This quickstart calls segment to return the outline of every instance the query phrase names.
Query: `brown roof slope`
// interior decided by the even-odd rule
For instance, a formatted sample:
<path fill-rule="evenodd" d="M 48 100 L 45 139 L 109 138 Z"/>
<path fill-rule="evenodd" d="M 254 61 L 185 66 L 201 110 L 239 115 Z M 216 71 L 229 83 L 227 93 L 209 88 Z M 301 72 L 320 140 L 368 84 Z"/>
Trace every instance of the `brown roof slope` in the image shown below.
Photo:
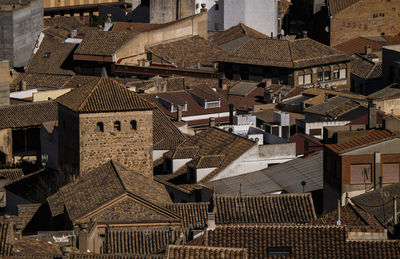
<path fill-rule="evenodd" d="M 2 177 L 10 180 L 13 181 L 17 180 L 23 177 L 24 175 L 24 174 L 21 168 L 11 168 L 9 169 L 0 169 L 0 177 Z"/>
<path fill-rule="evenodd" d="M 388 139 L 395 137 L 396 136 L 386 130 L 370 130 L 367 135 L 357 138 L 338 144 L 329 144 L 325 145 L 326 147 L 339 154 L 342 153 L 366 146 L 381 142 Z"/>
<path fill-rule="evenodd" d="M 72 53 L 74 49 L 77 45 L 69 43 L 61 43 L 55 40 L 45 37 L 41 43 L 38 51 L 31 58 L 27 67 L 26 72 L 31 73 L 42 73 L 46 74 L 67 75 L 74 75 L 75 73 L 71 70 L 67 70 L 61 68 L 63 64 Z"/>
<path fill-rule="evenodd" d="M 247 249 L 238 248 L 216 247 L 194 246 L 183 246 L 169 245 L 167 253 L 167 259 L 183 259 L 202 258 L 225 259 L 247 259 L 248 257 Z"/>
<path fill-rule="evenodd" d="M 64 212 L 64 205 L 72 221 L 83 216 L 102 206 L 106 203 L 128 192 L 149 202 L 156 205 L 161 206 L 166 203 L 170 202 L 169 196 L 164 187 L 150 179 L 125 169 L 111 161 L 91 171 L 90 173 L 83 176 L 77 181 L 61 187 L 59 191 L 47 199 L 52 215 L 56 216 Z"/>
<path fill-rule="evenodd" d="M 104 245 L 104 253 L 141 255 L 146 255 L 157 254 L 166 250 L 169 244 L 175 244 L 182 236 L 188 237 L 189 231 L 188 229 L 161 228 L 159 229 L 126 230 L 112 230 L 108 231 Z"/>
<path fill-rule="evenodd" d="M 283 194 L 251 195 L 234 196 L 218 195 L 215 197 L 216 217 L 216 224 L 222 224 L 247 223 L 307 223 L 315 220 L 316 216 L 312 199 L 311 194 L 307 193 L 308 194 Z"/>
<path fill-rule="evenodd" d="M 186 140 L 186 137 L 171 121 L 162 111 L 157 108 L 155 108 L 153 112 L 153 150 L 169 150 L 175 148 L 179 145 Z"/>
<path fill-rule="evenodd" d="M 249 27 L 242 23 L 240 23 L 224 31 L 218 33 L 212 36 L 209 40 L 215 44 L 217 45 L 221 45 L 228 42 L 239 38 L 246 35 L 253 38 L 268 38 L 268 36 L 256 30 Z"/>
<path fill-rule="evenodd" d="M 13 81 L 10 85 L 11 90 L 12 89 L 18 89 L 20 84 L 22 80 L 24 80 L 28 89 L 37 88 L 50 88 L 59 89 L 70 80 L 74 77 L 70 75 L 42 74 L 44 73 L 20 73 Z"/>
<path fill-rule="evenodd" d="M 159 44 L 149 47 L 146 49 L 155 55 L 162 58 L 179 67 L 197 67 L 198 62 L 203 63 L 212 63 L 216 61 L 219 57 L 223 57 L 227 55 L 226 51 L 213 44 L 209 41 L 197 35 L 188 38 L 180 39 Z"/>
<path fill-rule="evenodd" d="M 373 40 L 362 37 L 358 37 L 342 43 L 335 46 L 333 47 L 349 55 L 358 54 L 365 54 L 365 48 L 366 46 L 370 46 L 372 48 L 372 52 L 382 51 L 381 50 L 384 45 L 387 45 L 383 42 L 378 42 Z"/>
<path fill-rule="evenodd" d="M 180 146 L 177 148 L 182 148 L 187 146 L 192 147 L 199 147 L 199 150 L 191 157 L 195 160 L 196 156 L 219 155 L 226 155 L 219 167 L 205 177 L 199 182 L 203 183 L 208 181 L 216 175 L 223 169 L 238 158 L 245 152 L 257 144 L 252 141 L 247 139 L 220 129 L 214 128 L 210 128 L 196 135 L 189 138 Z M 186 173 L 186 167 L 184 166 L 175 173 L 175 175 L 183 174 Z M 172 150 L 165 155 L 171 155 L 173 154 Z"/>
<path fill-rule="evenodd" d="M 2 256 L 6 256 L 11 255 L 13 249 L 14 239 L 13 241 L 14 224 L 9 220 L 3 220 L 1 221 L 0 222 L 0 255 Z"/>
<path fill-rule="evenodd" d="M 22 104 L 18 104 L 6 106 L 0 108 L 0 129 L 11 128 L 23 127 L 34 126 L 40 126 L 42 123 L 50 121 L 57 121 L 58 115 L 57 105 L 54 101 L 49 102 L 39 102 Z"/>
<path fill-rule="evenodd" d="M 208 215 L 208 211 L 210 203 L 203 202 L 201 203 L 197 202 L 195 203 L 174 203 L 166 204 L 166 208 L 174 212 L 179 215 L 183 219 L 183 223 L 185 227 L 191 227 L 195 229 L 202 229 L 206 226 L 207 222 Z"/>
<path fill-rule="evenodd" d="M 154 106 L 135 93 L 127 89 L 114 80 L 108 77 L 102 77 L 92 81 L 89 83 L 57 98 L 56 101 L 60 104 L 74 111 L 81 113 L 109 112 L 122 111 L 147 110 L 152 110 Z"/>
<path fill-rule="evenodd" d="M 333 15 L 352 5 L 357 2 L 359 2 L 359 0 L 328 0 L 328 7 L 331 14 L 332 15 Z"/>
<path fill-rule="evenodd" d="M 352 60 L 351 65 L 351 73 L 362 79 L 374 79 L 381 78 L 382 76 L 382 64 L 381 62 L 377 63 L 375 63 L 367 59 L 357 56 Z"/>
<path fill-rule="evenodd" d="M 112 31 L 125 31 L 137 33 L 145 32 L 164 27 L 167 25 L 163 24 L 158 24 L 142 23 L 122 22 L 114 22 L 114 24 L 112 28 Z"/>
<path fill-rule="evenodd" d="M 269 252 L 271 248 L 289 248 L 291 251 L 290 255 L 280 255 L 286 258 L 300 258 L 305 259 L 310 258 L 345 258 L 346 250 L 345 252 L 346 235 L 345 228 L 332 226 L 326 227 L 313 226 L 257 225 L 227 225 L 225 226 L 217 226 L 215 230 L 208 232 L 207 241 L 203 236 L 192 241 L 189 245 L 201 245 L 217 247 L 248 248 L 249 259 L 254 259 L 277 258 L 277 255 L 271 255 Z"/>
<path fill-rule="evenodd" d="M 137 34 L 131 32 L 109 31 L 99 31 L 91 31 L 86 34 L 79 46 L 76 50 L 74 54 L 86 55 L 109 56 L 115 54 L 117 50 L 126 44 L 136 36 Z"/>
<path fill-rule="evenodd" d="M 234 50 L 230 56 L 226 58 L 220 59 L 220 61 L 227 62 L 265 66 L 295 68 L 299 68 L 326 64 L 331 63 L 350 61 L 350 57 L 340 51 L 320 43 L 309 38 L 304 38 L 302 39 L 293 40 L 279 39 L 251 39 L 241 46 Z"/>
<path fill-rule="evenodd" d="M 347 247 L 346 252 L 346 258 L 359 258 L 378 259 L 382 258 L 393 259 L 399 258 L 400 252 L 400 242 L 397 240 L 376 240 L 372 241 L 347 241 L 346 243 Z"/>

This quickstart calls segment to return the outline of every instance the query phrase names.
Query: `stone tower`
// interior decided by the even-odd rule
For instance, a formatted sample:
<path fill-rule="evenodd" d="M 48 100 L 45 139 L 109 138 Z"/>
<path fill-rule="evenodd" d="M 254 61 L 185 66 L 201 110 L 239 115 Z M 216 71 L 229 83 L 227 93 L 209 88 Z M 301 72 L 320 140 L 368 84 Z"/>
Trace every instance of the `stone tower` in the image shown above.
<path fill-rule="evenodd" d="M 110 160 L 116 161 L 128 168 L 149 178 L 153 177 L 152 149 L 153 145 L 153 106 L 142 98 L 110 78 L 106 77 L 101 77 L 56 99 L 59 105 L 58 119 L 59 123 L 59 168 L 65 172 L 72 174 L 84 174 Z"/>

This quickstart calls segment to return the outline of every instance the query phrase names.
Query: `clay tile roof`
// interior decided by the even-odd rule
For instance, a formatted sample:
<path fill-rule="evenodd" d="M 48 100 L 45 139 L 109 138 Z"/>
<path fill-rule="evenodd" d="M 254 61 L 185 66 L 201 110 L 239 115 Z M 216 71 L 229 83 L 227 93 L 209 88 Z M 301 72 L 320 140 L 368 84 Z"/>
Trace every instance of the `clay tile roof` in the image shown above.
<path fill-rule="evenodd" d="M 338 154 L 347 152 L 356 149 L 374 144 L 387 140 L 391 138 L 395 137 L 392 133 L 386 130 L 370 130 L 367 135 L 353 139 L 350 140 L 339 144 L 329 144 L 325 145 L 327 148 L 333 151 Z"/>
<path fill-rule="evenodd" d="M 75 220 L 91 212 L 118 197 L 126 193 L 132 194 L 148 202 L 157 206 L 161 206 L 166 203 L 171 202 L 168 194 L 163 186 L 146 177 L 128 170 L 111 161 L 86 174 L 80 178 L 77 182 L 73 182 L 64 186 L 56 193 L 47 199 L 52 215 L 55 216 L 62 214 L 65 207 L 71 220 Z"/>
<path fill-rule="evenodd" d="M 239 248 L 216 247 L 194 246 L 183 246 L 169 245 L 167 253 L 167 259 L 181 259 L 202 258 L 225 259 L 247 259 L 248 257 L 247 249 Z"/>
<path fill-rule="evenodd" d="M 24 174 L 21 168 L 12 168 L 8 169 L 0 169 L 0 176 L 1 178 L 5 178 L 10 180 L 13 181 L 17 180 L 23 177 L 24 175 Z"/>
<path fill-rule="evenodd" d="M 332 118 L 337 117 L 357 108 L 360 107 L 360 103 L 350 99 L 326 111 L 325 115 L 332 117 Z"/>
<path fill-rule="evenodd" d="M 182 146 L 178 146 L 173 153 L 172 158 L 175 159 L 187 159 L 195 157 L 199 150 L 199 147 L 197 146 L 192 146 L 184 145 Z"/>
<path fill-rule="evenodd" d="M 4 220 L 0 221 L 0 255 L 2 256 L 6 256 L 11 254 L 13 247 L 14 242 L 13 237 L 14 227 L 13 223 L 9 220 Z"/>
<path fill-rule="evenodd" d="M 85 36 L 74 53 L 75 54 L 85 55 L 108 56 L 112 56 L 122 47 L 134 38 L 137 34 L 131 32 L 111 31 L 89 31 Z"/>
<path fill-rule="evenodd" d="M 210 64 L 215 62 L 220 57 L 226 56 L 227 52 L 219 47 L 213 44 L 209 41 L 197 35 L 191 37 L 165 42 L 155 45 L 148 47 L 147 46 L 147 50 L 156 56 L 160 57 L 165 60 L 179 67 L 196 68 L 199 61 L 202 64 Z"/>
<path fill-rule="evenodd" d="M 143 110 L 152 110 L 154 106 L 135 93 L 127 89 L 114 80 L 108 77 L 102 77 L 91 81 L 91 82 L 57 98 L 56 102 L 74 111 L 82 113 L 109 112 Z"/>
<path fill-rule="evenodd" d="M 176 243 L 183 236 L 187 238 L 189 234 L 189 229 L 160 228 L 158 229 L 127 230 L 121 230 L 115 229 L 109 230 L 106 234 L 106 239 L 103 246 L 104 252 L 110 254 L 110 253 L 119 254 L 146 255 L 157 254 L 166 250 L 168 245 Z"/>
<path fill-rule="evenodd" d="M 300 258 L 304 259 L 319 258 L 345 258 L 346 252 L 345 247 L 346 241 L 346 233 L 344 227 L 328 226 L 321 226 L 267 225 L 231 225 L 217 226 L 215 230 L 209 231 L 206 241 L 204 236 L 193 240 L 189 245 L 201 245 L 217 247 L 248 248 L 248 258 L 252 259 L 285 258 Z M 272 253 L 274 249 L 288 251 L 288 255 L 280 255 L 280 257 Z"/>
<path fill-rule="evenodd" d="M 362 79 L 374 79 L 381 78 L 382 76 L 382 64 L 381 62 L 377 63 L 375 63 L 367 59 L 357 56 L 356 57 L 351 63 L 351 73 Z"/>
<path fill-rule="evenodd" d="M 204 100 L 205 101 L 216 101 L 220 100 L 220 96 L 209 87 L 207 86 L 194 86 L 187 90 L 188 93 Z"/>
<path fill-rule="evenodd" d="M 315 220 L 316 216 L 312 199 L 311 194 L 307 193 L 308 194 L 286 194 L 248 195 L 237 196 L 218 195 L 215 197 L 216 217 L 216 224 L 222 224 L 245 223 L 307 223 Z"/>
<path fill-rule="evenodd" d="M 13 81 L 10 85 L 11 90 L 12 89 L 18 89 L 20 84 L 22 80 L 24 80 L 28 89 L 37 88 L 51 88 L 58 89 L 64 87 L 62 86 L 74 77 L 70 75 L 43 74 L 39 73 L 20 73 Z"/>
<path fill-rule="evenodd" d="M 230 28 L 224 31 L 218 33 L 210 37 L 210 41 L 217 45 L 221 45 L 226 43 L 237 39 L 241 37 L 246 36 L 253 38 L 268 38 L 268 36 L 256 30 L 249 27 L 242 23 L 238 23 L 240 24 L 233 26 Z"/>
<path fill-rule="evenodd" d="M 32 55 L 27 68 L 26 72 L 31 73 L 38 73 L 60 75 L 74 75 L 75 73 L 71 70 L 67 70 L 61 68 L 64 62 L 71 56 L 73 51 L 77 45 L 69 43 L 61 43 L 45 36 L 40 45 L 39 49 L 36 53 Z"/>
<path fill-rule="evenodd" d="M 300 68 L 312 66 L 318 66 L 333 63 L 350 61 L 350 57 L 340 51 L 308 38 L 292 40 L 282 39 L 257 39 L 253 38 L 248 41 L 233 51 L 229 57 L 220 59 L 219 61 L 232 63 L 249 64 L 253 65 L 277 67 L 294 68 Z"/>
<path fill-rule="evenodd" d="M 346 229 L 352 232 L 384 232 L 385 230 L 384 228 L 374 216 L 350 203 L 345 206 L 341 208 L 341 225 L 346 226 Z M 337 209 L 322 216 L 312 223 L 316 225 L 336 225 L 338 220 Z"/>
<path fill-rule="evenodd" d="M 374 52 L 381 51 L 382 47 L 387 44 L 383 42 L 378 42 L 371 39 L 366 38 L 362 37 L 358 37 L 339 44 L 333 47 L 349 55 L 358 54 L 365 54 L 365 50 L 366 46 L 370 46 L 373 53 Z"/>
<path fill-rule="evenodd" d="M 186 140 L 186 136 L 179 130 L 165 114 L 156 107 L 153 111 L 153 150 L 170 150 L 175 148 Z"/>
<path fill-rule="evenodd" d="M 394 259 L 398 258 L 400 253 L 400 242 L 397 240 L 374 240 L 372 241 L 347 241 L 346 244 L 347 246 L 346 253 L 347 251 L 346 258 L 372 258 L 377 259 L 381 258 Z"/>
<path fill-rule="evenodd" d="M 331 14 L 332 15 L 333 15 L 354 4 L 355 3 L 359 2 L 359 0 L 328 0 L 328 7 Z"/>
<path fill-rule="evenodd" d="M 208 168 L 216 168 L 220 166 L 224 159 L 225 159 L 226 155 L 222 154 L 223 155 L 212 155 L 198 156 L 187 164 L 189 166 L 197 169 Z"/>
<path fill-rule="evenodd" d="M 39 126 L 45 122 L 58 120 L 58 110 L 57 105 L 54 101 L 49 102 L 39 102 L 31 103 L 17 104 L 0 107 L 0 129 L 11 128 L 15 128 L 33 126 Z"/>
<path fill-rule="evenodd" d="M 145 32 L 164 27 L 167 25 L 163 24 L 158 24 L 142 23 L 122 22 L 114 22 L 114 24 L 112 28 L 112 31 L 118 31 L 131 32 L 138 33 Z"/>
<path fill-rule="evenodd" d="M 195 203 L 174 203 L 166 204 L 166 208 L 176 213 L 182 218 L 184 226 L 189 228 L 191 227 L 195 229 L 203 229 L 207 223 L 208 214 L 208 210 L 211 203 L 202 202 L 202 203 L 197 202 Z"/>

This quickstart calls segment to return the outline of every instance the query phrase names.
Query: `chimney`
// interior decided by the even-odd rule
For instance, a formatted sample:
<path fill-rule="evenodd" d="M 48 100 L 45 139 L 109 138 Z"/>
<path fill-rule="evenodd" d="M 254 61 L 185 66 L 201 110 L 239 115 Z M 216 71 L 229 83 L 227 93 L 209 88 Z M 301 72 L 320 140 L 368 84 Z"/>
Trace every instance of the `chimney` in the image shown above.
<path fill-rule="evenodd" d="M 325 93 L 324 100 L 324 102 L 328 102 L 329 98 L 329 94 L 327 93 Z"/>
<path fill-rule="evenodd" d="M 223 74 L 219 77 L 218 81 L 219 79 L 218 83 L 219 81 L 219 88 L 223 90 L 227 90 L 227 81 L 224 74 Z"/>
<path fill-rule="evenodd" d="M 264 90 L 264 101 L 267 103 L 271 103 L 272 101 L 272 90 L 270 88 L 266 87 Z"/>
<path fill-rule="evenodd" d="M 341 224 L 341 201 L 342 200 L 338 199 L 338 210 L 337 214 L 338 216 L 337 225 L 340 226 Z"/>
<path fill-rule="evenodd" d="M 89 248 L 89 238 L 87 229 L 89 224 L 83 223 L 79 225 L 80 229 L 78 238 L 79 250 L 86 253 Z"/>
<path fill-rule="evenodd" d="M 279 92 L 278 97 L 278 103 L 280 104 L 282 101 L 282 94 L 283 93 Z"/>
<path fill-rule="evenodd" d="M 365 47 L 365 55 L 367 55 L 367 56 L 371 54 L 372 52 L 372 47 L 368 45 L 366 46 Z"/>
<path fill-rule="evenodd" d="M 234 109 L 234 104 L 229 104 L 229 121 L 230 125 L 233 125 L 233 121 Z"/>
<path fill-rule="evenodd" d="M 19 90 L 22 91 L 26 91 L 27 90 L 26 81 L 25 80 L 21 80 L 19 84 Z"/>
<path fill-rule="evenodd" d="M 204 3 L 201 4 L 201 8 L 200 12 L 202 13 L 207 12 L 206 4 Z"/>
<path fill-rule="evenodd" d="M 107 14 L 106 23 L 111 23 L 112 21 L 112 15 L 109 13 Z"/>
<path fill-rule="evenodd" d="M 215 217 L 215 213 L 213 212 L 208 212 L 208 216 L 207 221 L 208 229 L 213 230 L 216 228 Z"/>
<path fill-rule="evenodd" d="M 370 101 L 369 99 L 368 106 L 368 129 L 372 129 L 376 128 L 377 121 L 376 110 L 376 106 L 371 99 Z"/>
<path fill-rule="evenodd" d="M 214 117 L 210 117 L 209 120 L 209 127 L 212 128 L 216 126 L 215 123 L 215 118 Z"/>
<path fill-rule="evenodd" d="M 101 75 L 102 77 L 106 77 L 107 75 L 107 71 L 105 67 L 102 67 L 101 71 Z"/>
<path fill-rule="evenodd" d="M 308 36 L 308 32 L 305 30 L 302 31 L 302 36 L 303 38 L 307 38 Z"/>
<path fill-rule="evenodd" d="M 182 119 L 182 106 L 178 105 L 177 108 L 177 117 L 176 119 L 179 123 Z"/>
<path fill-rule="evenodd" d="M 78 30 L 75 29 L 71 30 L 70 34 L 70 38 L 73 38 L 77 36 L 77 31 Z"/>
<path fill-rule="evenodd" d="M 65 259 L 69 258 L 70 250 L 71 252 L 71 247 L 69 246 L 63 246 L 62 248 L 61 246 L 62 258 Z"/>
<path fill-rule="evenodd" d="M 16 237 L 19 239 L 23 238 L 22 237 L 22 232 L 23 228 L 22 224 L 15 224 L 14 228 L 15 228 Z"/>

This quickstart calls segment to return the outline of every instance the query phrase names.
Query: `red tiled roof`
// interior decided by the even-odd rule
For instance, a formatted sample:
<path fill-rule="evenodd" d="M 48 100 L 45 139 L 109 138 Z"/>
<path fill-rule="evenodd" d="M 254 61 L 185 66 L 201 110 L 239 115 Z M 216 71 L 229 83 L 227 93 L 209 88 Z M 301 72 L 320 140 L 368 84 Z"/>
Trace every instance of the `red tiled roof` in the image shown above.
<path fill-rule="evenodd" d="M 330 11 L 331 15 L 333 15 L 337 13 L 359 1 L 360 0 L 328 0 L 328 7 Z"/>
<path fill-rule="evenodd" d="M 159 24 L 141 23 L 121 22 L 114 22 L 114 26 L 112 27 L 112 31 L 125 31 L 138 33 L 143 32 L 145 32 L 160 28 L 165 27 L 165 24 Z"/>
<path fill-rule="evenodd" d="M 292 142 L 296 143 L 296 155 L 305 154 L 305 144 L 307 141 L 308 145 L 308 151 L 311 152 L 316 152 L 322 150 L 323 146 L 321 140 L 309 135 L 302 133 L 297 133 L 288 139 Z"/>
<path fill-rule="evenodd" d="M 338 144 L 327 144 L 326 147 L 337 153 L 342 153 L 346 152 L 359 148 L 373 144 L 381 142 L 384 140 L 394 137 L 394 135 L 390 132 L 386 130 L 370 130 L 367 135 L 357 138 Z"/>

